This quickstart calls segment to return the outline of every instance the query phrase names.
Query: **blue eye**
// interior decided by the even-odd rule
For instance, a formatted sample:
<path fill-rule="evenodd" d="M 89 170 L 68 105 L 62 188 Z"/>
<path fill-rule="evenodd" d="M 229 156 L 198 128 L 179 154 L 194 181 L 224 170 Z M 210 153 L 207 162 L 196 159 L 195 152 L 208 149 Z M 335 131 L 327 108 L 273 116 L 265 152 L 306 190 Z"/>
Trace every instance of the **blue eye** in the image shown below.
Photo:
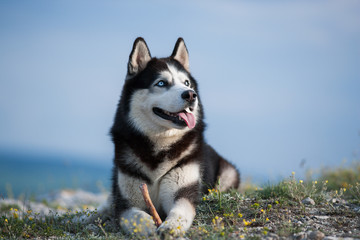
<path fill-rule="evenodd" d="M 190 86 L 190 84 L 189 80 L 186 80 L 184 84 L 186 85 L 184 86 Z"/>
<path fill-rule="evenodd" d="M 156 85 L 156 86 L 163 87 L 167 85 L 168 84 L 164 81 L 163 80 L 159 81 Z"/>

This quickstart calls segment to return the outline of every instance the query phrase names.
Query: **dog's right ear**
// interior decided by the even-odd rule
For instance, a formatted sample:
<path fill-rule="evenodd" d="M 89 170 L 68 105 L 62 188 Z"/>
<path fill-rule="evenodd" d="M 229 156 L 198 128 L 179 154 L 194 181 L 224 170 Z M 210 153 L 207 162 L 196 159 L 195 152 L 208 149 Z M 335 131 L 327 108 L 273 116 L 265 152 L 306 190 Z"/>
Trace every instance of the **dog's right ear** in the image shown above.
<path fill-rule="evenodd" d="M 129 57 L 128 68 L 128 74 L 131 75 L 135 75 L 144 69 L 149 61 L 151 60 L 151 57 L 150 52 L 146 43 L 144 39 L 140 37 L 138 37 L 134 42 L 132 51 Z"/>

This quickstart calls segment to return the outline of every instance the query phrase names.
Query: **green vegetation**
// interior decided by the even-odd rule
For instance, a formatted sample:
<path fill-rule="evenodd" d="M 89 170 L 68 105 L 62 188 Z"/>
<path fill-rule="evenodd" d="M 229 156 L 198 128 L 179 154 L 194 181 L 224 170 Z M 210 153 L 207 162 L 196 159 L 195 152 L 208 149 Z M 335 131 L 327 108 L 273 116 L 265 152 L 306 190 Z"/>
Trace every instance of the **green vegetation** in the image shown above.
<path fill-rule="evenodd" d="M 350 167 L 341 167 L 334 169 L 323 169 L 321 175 L 320 180 L 324 181 L 328 180 L 328 189 L 335 191 L 341 189 L 345 190 L 344 194 L 345 198 L 351 199 L 356 201 L 360 204 L 360 163 L 353 163 Z"/>
<path fill-rule="evenodd" d="M 318 180 L 307 180 L 297 179 L 294 173 L 288 178 L 275 185 L 267 185 L 260 188 L 252 187 L 241 193 L 234 191 L 223 193 L 215 189 L 209 189 L 209 193 L 203 197 L 197 209 L 197 214 L 191 229 L 184 235 L 190 239 L 260 239 L 275 234 L 281 237 L 296 236 L 307 232 L 319 230 L 329 236 L 354 237 L 360 237 L 360 233 L 356 226 L 360 219 L 360 164 L 356 163 L 355 167 L 324 170 Z M 0 238 L 11 239 L 53 238 L 66 239 L 140 239 L 144 238 L 135 233 L 131 236 L 126 236 L 110 221 L 102 223 L 100 219 L 89 225 L 73 223 L 72 218 L 82 215 L 89 215 L 97 213 L 86 209 L 81 212 L 68 211 L 64 214 L 52 213 L 45 216 L 32 211 L 21 210 L 21 206 L 2 204 L 0 208 Z M 307 198 L 314 200 L 314 205 L 303 201 Z M 170 234 L 164 239 L 174 239 Z M 152 236 L 151 239 L 161 239 L 157 236 Z"/>

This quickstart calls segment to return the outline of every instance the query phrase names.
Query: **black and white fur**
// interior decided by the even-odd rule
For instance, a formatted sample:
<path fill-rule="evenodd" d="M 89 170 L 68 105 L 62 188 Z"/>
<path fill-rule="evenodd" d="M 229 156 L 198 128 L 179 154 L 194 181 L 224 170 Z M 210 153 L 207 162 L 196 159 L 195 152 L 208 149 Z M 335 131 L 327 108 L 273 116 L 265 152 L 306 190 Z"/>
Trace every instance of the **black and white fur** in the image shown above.
<path fill-rule="evenodd" d="M 195 208 L 202 194 L 219 183 L 219 187 L 222 191 L 232 188 L 238 188 L 240 180 L 238 172 L 235 167 L 220 156 L 204 141 L 204 134 L 203 109 L 199 96 L 198 85 L 190 73 L 188 51 L 182 38 L 178 39 L 171 56 L 167 58 L 152 58 L 146 42 L 141 38 L 136 38 L 129 59 L 128 70 L 111 133 L 115 148 L 112 189 L 109 212 L 118 220 L 121 226 L 126 232 L 131 233 L 142 224 L 140 232 L 144 234 L 151 234 L 157 231 L 169 231 L 176 234 L 183 232 L 189 229 L 195 216 Z M 143 182 L 147 183 L 151 199 L 164 222 L 157 230 L 148 211 L 138 186 Z M 180 116 L 181 112 L 189 117 L 189 125 Z"/>

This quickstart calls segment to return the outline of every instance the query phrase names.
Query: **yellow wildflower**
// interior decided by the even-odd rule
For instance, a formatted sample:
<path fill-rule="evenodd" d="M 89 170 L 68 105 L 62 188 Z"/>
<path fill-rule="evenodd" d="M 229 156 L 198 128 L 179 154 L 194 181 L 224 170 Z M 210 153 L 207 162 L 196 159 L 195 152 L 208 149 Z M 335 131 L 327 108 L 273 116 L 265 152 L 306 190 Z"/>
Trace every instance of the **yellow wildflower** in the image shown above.
<path fill-rule="evenodd" d="M 303 183 L 303 180 L 299 180 L 299 183 Z"/>
<path fill-rule="evenodd" d="M 240 213 L 238 213 L 238 217 L 242 218 L 244 216 Z"/>
<path fill-rule="evenodd" d="M 251 222 L 249 222 L 244 219 L 243 218 L 243 222 L 245 226 L 251 225 Z"/>
<path fill-rule="evenodd" d="M 5 223 L 8 223 L 8 219 L 5 218 L 4 222 L 5 220 Z"/>

